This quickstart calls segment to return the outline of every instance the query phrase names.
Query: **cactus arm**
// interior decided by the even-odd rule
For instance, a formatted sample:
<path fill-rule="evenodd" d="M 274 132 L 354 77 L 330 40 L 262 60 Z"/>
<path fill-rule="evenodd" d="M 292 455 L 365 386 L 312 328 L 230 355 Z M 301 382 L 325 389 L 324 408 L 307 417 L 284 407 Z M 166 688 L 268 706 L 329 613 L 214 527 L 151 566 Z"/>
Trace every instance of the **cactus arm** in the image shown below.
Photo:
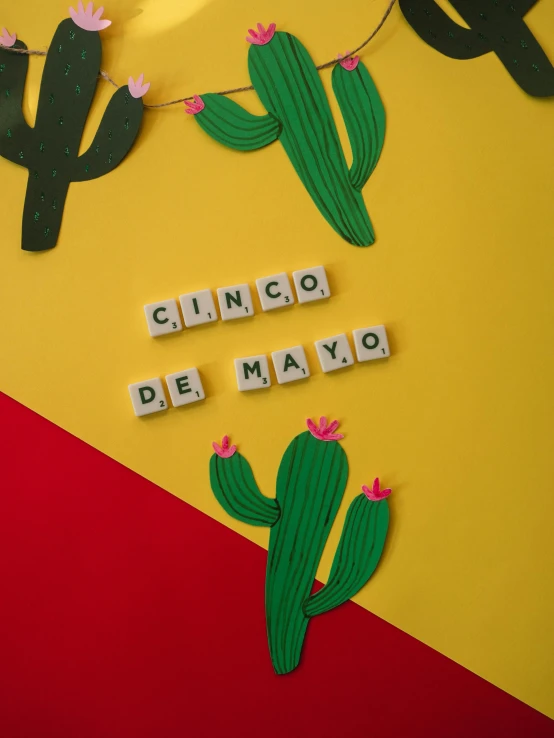
<path fill-rule="evenodd" d="M 554 95 L 554 68 L 548 57 L 531 31 L 522 18 L 518 18 L 516 23 L 512 22 L 505 29 L 503 36 L 508 41 L 495 44 L 494 50 L 500 60 L 514 80 L 527 94 L 536 97 L 549 97 Z"/>
<path fill-rule="evenodd" d="M 265 497 L 257 487 L 250 465 L 240 453 L 236 452 L 232 457 L 222 458 L 214 453 L 210 460 L 210 481 L 213 493 L 220 504 L 228 514 L 238 520 L 256 526 L 273 526 L 280 518 L 280 509 L 276 500 Z"/>
<path fill-rule="evenodd" d="M 476 58 L 491 51 L 492 47 L 489 41 L 485 38 L 481 38 L 475 30 L 467 29 L 459 25 L 447 15 L 434 0 L 399 0 L 401 10 L 408 22 L 421 39 L 436 50 L 448 57 L 464 60 Z"/>
<path fill-rule="evenodd" d="M 131 95 L 127 86 L 123 86 L 116 91 L 109 102 L 91 146 L 82 155 L 75 159 L 71 176 L 72 181 L 86 181 L 102 176 L 113 170 L 123 159 L 132 147 L 139 130 L 143 113 L 143 105 L 142 98 L 135 98 Z"/>
<path fill-rule="evenodd" d="M 523 19 L 524 14 L 533 6 L 535 0 L 495 0 L 494 4 L 456 0 L 450 0 L 453 6 L 470 28 L 466 29 L 459 26 L 431 0 L 400 0 L 400 6 L 408 22 L 424 41 L 443 54 L 456 59 L 474 58 L 490 51 L 494 51 L 516 83 L 528 94 L 538 97 L 554 96 L 554 67 Z"/>
<path fill-rule="evenodd" d="M 277 31 L 269 43 L 259 46 L 251 45 L 248 55 L 249 73 L 257 94 L 268 111 L 281 122 L 282 130 L 279 139 L 304 186 L 322 214 L 339 235 L 348 242 L 358 246 L 368 246 L 374 242 L 374 231 L 361 194 L 352 187 L 346 162 L 326 95 L 317 70 L 306 49 L 293 35 Z"/>
<path fill-rule="evenodd" d="M 28 55 L 16 53 L 0 46 L 0 155 L 16 164 L 27 166 L 30 153 L 32 130 L 25 120 L 22 109 L 23 93 L 28 67 Z M 26 49 L 26 45 L 20 41 L 16 41 L 13 48 Z"/>
<path fill-rule="evenodd" d="M 538 97 L 554 96 L 554 67 L 537 40 L 523 19 L 524 14 L 530 9 L 530 0 L 496 0 L 492 7 L 479 2 L 467 3 L 462 0 L 451 0 L 453 5 L 471 28 L 480 32 L 480 36 L 490 38 L 493 50 L 514 80 L 527 94 Z"/>
<path fill-rule="evenodd" d="M 353 159 L 350 171 L 350 180 L 354 188 L 359 191 L 363 188 L 376 166 L 384 144 L 385 128 L 385 110 L 377 89 L 365 65 L 360 61 L 356 68 L 350 71 L 336 63 L 332 75 L 332 85 L 344 119 L 351 146 Z"/>
<path fill-rule="evenodd" d="M 342 533 L 327 584 L 304 603 L 305 616 L 311 617 L 327 612 L 350 599 L 365 585 L 376 569 L 384 547 L 389 521 L 389 510 L 387 500 L 369 501 L 363 493 L 354 499 L 349 508 Z"/>
<path fill-rule="evenodd" d="M 303 605 L 310 594 L 326 540 L 342 499 L 348 476 L 348 465 L 345 453 L 339 443 L 317 440 L 307 431 L 294 438 L 285 452 L 278 471 L 276 498 L 281 510 L 280 521 L 271 529 L 269 547 L 266 580 L 266 610 L 268 641 L 274 670 L 278 674 L 288 673 L 298 665 L 309 618 L 304 614 Z"/>
<path fill-rule="evenodd" d="M 259 116 L 253 115 L 228 98 L 212 93 L 201 95 L 205 106 L 200 113 L 194 116 L 197 122 L 204 131 L 218 142 L 230 148 L 243 151 L 249 151 L 259 149 L 277 140 L 281 130 L 281 125 L 277 119 L 270 114 Z"/>

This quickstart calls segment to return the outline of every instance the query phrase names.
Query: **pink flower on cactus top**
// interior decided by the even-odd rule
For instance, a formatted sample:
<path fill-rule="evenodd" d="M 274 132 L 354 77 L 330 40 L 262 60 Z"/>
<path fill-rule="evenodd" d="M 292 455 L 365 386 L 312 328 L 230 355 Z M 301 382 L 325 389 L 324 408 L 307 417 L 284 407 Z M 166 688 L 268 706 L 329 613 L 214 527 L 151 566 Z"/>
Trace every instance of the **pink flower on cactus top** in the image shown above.
<path fill-rule="evenodd" d="M 379 501 L 389 496 L 392 490 L 389 488 L 380 490 L 379 478 L 376 478 L 371 489 L 365 485 L 362 486 L 362 490 L 368 499 L 372 501 Z"/>
<path fill-rule="evenodd" d="M 10 35 L 6 28 L 2 28 L 2 33 L 0 36 L 0 46 L 4 47 L 9 48 L 13 47 L 16 41 L 16 34 Z"/>
<path fill-rule="evenodd" d="M 191 115 L 195 115 L 205 109 L 205 105 L 200 96 L 194 94 L 193 101 L 185 100 L 185 112 Z"/>
<path fill-rule="evenodd" d="M 106 19 L 102 20 L 100 18 L 105 8 L 101 7 L 93 14 L 93 3 L 89 2 L 84 10 L 81 0 L 79 0 L 77 11 L 70 7 L 69 10 L 69 14 L 76 25 L 85 30 L 90 31 L 99 31 L 108 27 L 111 23 L 111 21 Z"/>
<path fill-rule="evenodd" d="M 343 55 L 339 53 L 337 57 L 339 59 L 343 60 L 339 62 L 342 67 L 348 71 L 353 71 L 357 66 L 360 60 L 359 56 L 349 57 L 350 52 L 346 51 L 343 59 Z"/>
<path fill-rule="evenodd" d="M 219 457 L 224 458 L 228 458 L 232 457 L 237 450 L 237 446 L 235 445 L 229 446 L 229 438 L 227 435 L 223 437 L 221 446 L 214 441 L 212 445 L 215 452 Z"/>
<path fill-rule="evenodd" d="M 319 426 L 316 426 L 311 419 L 306 419 L 307 426 L 311 434 L 316 438 L 323 441 L 330 441 L 341 440 L 345 435 L 334 432 L 338 428 L 339 422 L 335 420 L 328 424 L 326 418 L 322 416 L 319 422 Z"/>
<path fill-rule="evenodd" d="M 274 35 L 276 28 L 276 24 L 271 22 L 266 31 L 262 24 L 258 22 L 256 31 L 250 28 L 248 32 L 250 35 L 246 37 L 247 42 L 256 45 L 264 45 L 270 42 Z"/>
<path fill-rule="evenodd" d="M 144 83 L 144 76 L 142 73 L 135 82 L 132 77 L 129 77 L 128 82 L 128 86 L 130 94 L 135 98 L 140 98 L 144 96 L 148 91 L 150 87 L 150 83 L 148 82 Z"/>

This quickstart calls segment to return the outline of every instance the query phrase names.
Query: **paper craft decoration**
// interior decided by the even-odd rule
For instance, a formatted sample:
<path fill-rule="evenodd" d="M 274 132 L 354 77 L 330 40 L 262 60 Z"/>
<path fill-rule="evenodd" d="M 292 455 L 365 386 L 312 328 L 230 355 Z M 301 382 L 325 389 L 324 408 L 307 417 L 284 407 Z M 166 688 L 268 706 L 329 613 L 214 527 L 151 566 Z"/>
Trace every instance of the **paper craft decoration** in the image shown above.
<path fill-rule="evenodd" d="M 375 571 L 383 550 L 389 522 L 388 496 L 391 489 L 381 490 L 377 479 L 370 490 L 367 486 L 350 504 L 327 584 L 315 594 L 311 593 L 318 565 L 332 525 L 343 497 L 348 475 L 348 464 L 345 452 L 338 442 L 344 437 L 337 432 L 338 421 L 329 422 L 323 416 L 318 427 L 308 419 L 308 430 L 294 438 L 285 452 L 278 471 L 276 499 L 267 498 L 258 489 L 250 465 L 225 436 L 221 446 L 214 442 L 214 453 L 210 461 L 210 479 L 213 492 L 221 505 L 234 518 L 253 525 L 271 527 L 266 578 L 266 614 L 269 649 L 274 669 L 277 674 L 285 674 L 295 669 L 299 662 L 305 634 L 310 618 L 328 611 L 345 602 L 361 589 Z"/>
<path fill-rule="evenodd" d="M 22 249 L 29 251 L 43 251 L 54 247 L 57 242 L 69 183 L 90 180 L 107 174 L 119 164 L 131 148 L 138 132 L 143 112 L 142 96 L 149 89 L 149 83 L 143 84 L 143 74 L 135 81 L 129 77 L 129 84 L 118 89 L 110 100 L 90 148 L 79 156 L 78 151 L 85 123 L 96 87 L 101 59 L 101 43 L 98 32 L 111 23 L 101 19 L 102 7 L 93 15 L 92 2 L 84 9 L 80 1 L 77 11 L 70 7 L 70 17 L 60 23 L 50 45 L 42 78 L 35 127 L 30 127 L 25 121 L 21 107 L 28 66 L 28 55 L 15 53 L 3 47 L 26 49 L 25 44 L 6 35 L 0 39 L 0 155 L 16 164 L 26 167 L 29 171 L 22 226 Z"/>
<path fill-rule="evenodd" d="M 406 19 L 419 36 L 428 44 L 444 55 L 457 59 L 472 59 L 490 52 L 495 52 L 517 84 L 529 95 L 542 97 L 554 95 L 554 68 L 543 50 L 522 18 L 537 0 L 497 0 L 486 2 L 482 0 L 450 0 L 451 4 L 470 28 L 460 26 L 433 0 L 400 0 L 400 7 Z"/>
<path fill-rule="evenodd" d="M 273 22 L 266 31 L 260 23 L 257 31 L 250 30 L 248 64 L 252 84 L 268 112 L 265 116 L 252 115 L 227 97 L 210 93 L 186 103 L 187 110 L 207 133 L 219 142 L 236 150 L 249 151 L 261 148 L 279 139 L 303 184 L 321 213 L 340 236 L 355 246 L 369 246 L 375 241 L 374 231 L 361 192 L 377 163 L 383 146 L 385 130 L 385 112 L 376 87 L 368 71 L 358 57 L 347 58 L 335 65 L 332 75 L 332 85 L 344 118 L 353 154 L 352 167 L 348 168 L 328 101 L 316 67 L 302 44 L 290 33 L 276 32 Z"/>

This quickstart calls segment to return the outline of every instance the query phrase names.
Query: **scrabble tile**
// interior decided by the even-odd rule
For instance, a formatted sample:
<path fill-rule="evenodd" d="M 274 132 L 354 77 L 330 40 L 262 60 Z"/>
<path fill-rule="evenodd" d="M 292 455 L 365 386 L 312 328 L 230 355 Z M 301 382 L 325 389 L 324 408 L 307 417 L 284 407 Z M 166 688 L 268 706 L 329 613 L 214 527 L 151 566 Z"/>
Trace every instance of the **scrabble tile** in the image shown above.
<path fill-rule="evenodd" d="M 299 303 L 305 303 L 330 297 L 330 291 L 324 266 L 317 266 L 309 269 L 294 271 L 292 275 Z"/>
<path fill-rule="evenodd" d="M 272 358 L 277 378 L 278 383 L 282 384 L 296 380 L 308 378 L 310 373 L 305 353 L 303 346 L 299 345 L 290 348 L 272 352 Z"/>
<path fill-rule="evenodd" d="M 138 417 L 165 410 L 168 406 L 162 383 L 160 378 L 155 378 L 135 383 L 128 386 L 129 391 L 135 414 Z"/>
<path fill-rule="evenodd" d="M 267 358 L 264 354 L 255 356 L 235 359 L 235 368 L 238 387 L 239 391 L 244 391 L 264 388 L 272 386 Z"/>
<path fill-rule="evenodd" d="M 184 319 L 185 327 L 191 327 L 205 323 L 217 321 L 218 317 L 211 290 L 207 289 L 181 295 L 179 298 Z"/>
<path fill-rule="evenodd" d="M 358 329 L 353 331 L 354 342 L 357 358 L 360 362 L 389 357 L 390 353 L 385 326 L 382 325 Z"/>
<path fill-rule="evenodd" d="M 170 374 L 165 377 L 173 407 L 178 407 L 196 402 L 205 399 L 205 394 L 198 370 L 195 368 L 185 370 Z"/>
<path fill-rule="evenodd" d="M 268 311 L 273 309 L 291 305 L 295 302 L 288 276 L 285 272 L 271 276 L 262 278 L 255 280 L 263 311 Z"/>
<path fill-rule="evenodd" d="M 221 316 L 223 321 L 252 316 L 254 314 L 252 300 L 250 290 L 248 284 L 241 284 L 229 287 L 218 288 L 217 293 L 220 309 Z"/>
<path fill-rule="evenodd" d="M 182 324 L 176 300 L 170 299 L 164 301 L 148 304 L 144 307 L 148 328 L 151 336 L 154 337 L 182 330 Z"/>
<path fill-rule="evenodd" d="M 346 334 L 343 333 L 315 342 L 315 346 L 322 369 L 325 373 L 349 366 L 353 364 L 354 360 Z"/>

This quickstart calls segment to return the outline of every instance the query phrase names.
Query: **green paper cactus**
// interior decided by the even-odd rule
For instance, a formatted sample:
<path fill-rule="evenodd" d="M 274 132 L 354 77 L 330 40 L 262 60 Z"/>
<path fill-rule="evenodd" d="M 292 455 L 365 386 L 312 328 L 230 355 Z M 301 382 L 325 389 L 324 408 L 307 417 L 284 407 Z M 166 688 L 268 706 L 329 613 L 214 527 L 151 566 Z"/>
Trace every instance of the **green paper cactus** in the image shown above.
<path fill-rule="evenodd" d="M 225 146 L 242 151 L 260 149 L 276 140 L 280 141 L 308 193 L 327 221 L 344 240 L 357 246 L 370 246 L 376 238 L 361 192 L 377 163 L 384 143 L 385 113 L 382 102 L 371 76 L 358 57 L 345 58 L 334 66 L 332 77 L 332 85 L 344 118 L 352 150 L 352 167 L 348 168 L 328 101 L 316 67 L 302 44 L 290 33 L 276 32 L 274 23 L 267 30 L 258 23 L 258 31 L 250 30 L 248 64 L 252 83 L 268 114 L 263 116 L 252 115 L 230 99 L 216 94 L 206 94 L 186 103 L 188 113 L 192 114 L 206 133 Z"/>
<path fill-rule="evenodd" d="M 498 57 L 517 84 L 529 95 L 541 97 L 554 95 L 554 68 L 543 50 L 522 18 L 536 2 L 536 0 L 450 0 L 451 4 L 470 28 L 465 28 L 456 23 L 434 0 L 400 0 L 400 7 L 406 19 L 422 40 L 444 55 L 461 60 L 473 59 L 490 52 L 496 53 Z"/>
<path fill-rule="evenodd" d="M 210 461 L 210 480 L 212 489 L 219 503 L 234 518 L 253 525 L 270 527 L 270 535 L 266 579 L 266 614 L 269 649 L 274 669 L 277 674 L 285 674 L 295 669 L 299 662 L 305 634 L 310 618 L 328 611 L 347 601 L 363 587 L 375 571 L 384 547 L 389 521 L 388 497 L 390 489 L 381 490 L 377 478 L 370 490 L 367 486 L 350 504 L 327 584 L 315 594 L 311 594 L 317 569 L 331 528 L 343 497 L 348 477 L 348 462 L 344 451 L 338 442 L 343 436 L 335 432 L 338 426 L 337 420 L 329 424 L 321 417 L 319 426 L 308 420 L 308 430 L 295 437 L 286 450 L 278 470 L 276 499 L 267 498 L 259 490 L 248 462 L 224 436 L 221 447 L 214 442 L 214 453 Z"/>
<path fill-rule="evenodd" d="M 23 116 L 22 101 L 28 66 L 28 55 L 17 53 L 16 49 L 26 49 L 26 45 L 6 33 L 0 39 L 0 156 L 29 169 L 29 174 L 22 222 L 22 248 L 27 251 L 41 251 L 53 248 L 57 242 L 69 183 L 90 180 L 107 174 L 119 164 L 131 148 L 138 133 L 143 113 L 142 95 L 147 91 L 149 84 L 143 84 L 142 74 L 136 83 L 130 77 L 129 84 L 118 89 L 111 98 L 90 148 L 79 156 L 81 138 L 97 83 L 101 58 L 100 30 L 111 23 L 107 20 L 101 20 L 102 8 L 93 15 L 92 2 L 84 10 L 80 1 L 78 10 L 70 9 L 71 17 L 60 23 L 50 45 L 42 78 L 35 127 L 28 126 Z"/>

